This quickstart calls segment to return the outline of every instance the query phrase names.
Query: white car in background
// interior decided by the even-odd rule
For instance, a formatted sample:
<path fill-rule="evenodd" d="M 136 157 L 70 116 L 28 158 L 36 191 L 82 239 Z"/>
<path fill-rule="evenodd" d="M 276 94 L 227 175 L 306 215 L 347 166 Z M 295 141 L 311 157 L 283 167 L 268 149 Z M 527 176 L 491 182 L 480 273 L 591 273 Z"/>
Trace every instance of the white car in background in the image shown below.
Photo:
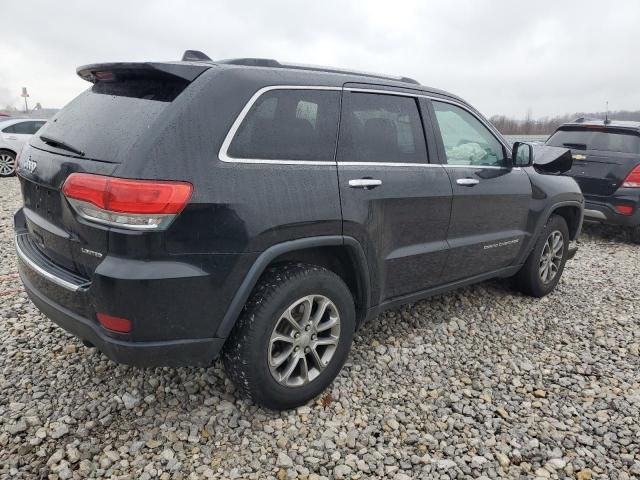
<path fill-rule="evenodd" d="M 16 170 L 16 158 L 23 145 L 29 141 L 30 137 L 38 131 L 47 121 L 46 119 L 22 118 L 0 119 L 0 177 L 8 177 L 14 175 Z"/>

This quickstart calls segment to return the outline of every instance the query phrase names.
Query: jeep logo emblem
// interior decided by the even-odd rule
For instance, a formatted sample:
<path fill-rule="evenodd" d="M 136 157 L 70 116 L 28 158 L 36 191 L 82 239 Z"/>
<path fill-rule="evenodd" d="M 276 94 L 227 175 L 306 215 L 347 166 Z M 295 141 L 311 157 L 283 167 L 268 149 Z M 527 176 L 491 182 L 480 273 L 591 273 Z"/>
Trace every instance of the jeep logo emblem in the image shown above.
<path fill-rule="evenodd" d="M 23 166 L 24 168 L 25 169 L 31 173 L 34 173 L 37 167 L 37 162 L 34 161 L 29 158 L 24 164 Z"/>

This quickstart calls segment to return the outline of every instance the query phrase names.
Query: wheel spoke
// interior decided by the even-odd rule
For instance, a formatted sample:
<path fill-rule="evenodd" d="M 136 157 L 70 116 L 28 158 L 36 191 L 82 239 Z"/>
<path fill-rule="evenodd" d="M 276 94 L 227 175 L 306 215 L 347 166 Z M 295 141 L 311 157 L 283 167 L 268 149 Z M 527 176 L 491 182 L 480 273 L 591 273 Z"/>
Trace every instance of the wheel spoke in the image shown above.
<path fill-rule="evenodd" d="M 302 324 L 307 324 L 310 320 L 311 315 L 313 308 L 313 297 L 308 297 L 305 299 L 304 306 L 304 311 L 302 320 Z"/>
<path fill-rule="evenodd" d="M 296 368 L 301 358 L 297 355 L 293 355 L 289 357 L 290 359 L 289 363 L 287 367 L 281 376 L 281 381 L 287 383 L 292 374 Z"/>
<path fill-rule="evenodd" d="M 299 332 L 302 331 L 302 327 L 300 325 L 293 317 L 291 313 L 291 309 L 294 307 L 290 307 L 287 311 L 285 311 L 282 317 L 282 319 L 286 320 L 293 328 Z"/>
<path fill-rule="evenodd" d="M 321 298 L 317 303 L 317 308 L 313 318 L 311 322 L 316 327 L 322 319 L 327 309 L 331 302 L 325 297 L 320 297 Z"/>
<path fill-rule="evenodd" d="M 325 367 L 324 363 L 320 357 L 316 349 L 315 345 L 311 350 L 311 354 L 314 361 L 314 362 L 320 371 L 322 371 Z"/>
<path fill-rule="evenodd" d="M 274 342 L 283 342 L 291 344 L 293 344 L 295 339 L 290 336 L 282 334 L 276 333 L 271 338 L 271 342 L 272 346 Z"/>
<path fill-rule="evenodd" d="M 315 342 L 315 347 L 320 346 L 332 345 L 336 345 L 338 341 L 337 337 L 330 336 L 332 337 L 326 337 L 318 338 Z"/>
<path fill-rule="evenodd" d="M 272 354 L 270 361 L 272 367 L 274 368 L 278 368 L 290 357 L 292 352 L 293 352 L 293 347 L 290 347 L 290 348 L 283 352 L 278 355 L 274 356 Z"/>
<path fill-rule="evenodd" d="M 332 328 L 338 323 L 339 319 L 337 316 L 330 316 L 327 321 L 324 322 L 320 324 L 315 328 L 318 333 L 323 332 Z"/>
<path fill-rule="evenodd" d="M 300 358 L 301 372 L 301 376 L 303 381 L 303 385 L 309 383 L 309 370 L 306 356 L 302 355 Z"/>

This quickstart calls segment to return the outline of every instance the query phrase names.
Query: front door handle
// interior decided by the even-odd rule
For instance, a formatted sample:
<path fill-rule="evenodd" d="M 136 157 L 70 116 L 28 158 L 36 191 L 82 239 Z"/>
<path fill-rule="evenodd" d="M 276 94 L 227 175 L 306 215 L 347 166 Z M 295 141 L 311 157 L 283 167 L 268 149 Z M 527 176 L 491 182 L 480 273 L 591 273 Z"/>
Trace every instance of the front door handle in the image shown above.
<path fill-rule="evenodd" d="M 461 178 L 456 180 L 457 185 L 468 186 L 474 186 L 480 183 L 481 182 L 477 179 L 469 178 Z"/>
<path fill-rule="evenodd" d="M 352 188 L 361 188 L 367 190 L 378 187 L 378 186 L 382 185 L 382 181 L 378 179 L 363 178 L 361 179 L 355 179 L 349 180 L 348 184 Z"/>
<path fill-rule="evenodd" d="M 8 136 L 7 139 L 10 140 L 18 140 L 18 138 L 14 136 Z"/>

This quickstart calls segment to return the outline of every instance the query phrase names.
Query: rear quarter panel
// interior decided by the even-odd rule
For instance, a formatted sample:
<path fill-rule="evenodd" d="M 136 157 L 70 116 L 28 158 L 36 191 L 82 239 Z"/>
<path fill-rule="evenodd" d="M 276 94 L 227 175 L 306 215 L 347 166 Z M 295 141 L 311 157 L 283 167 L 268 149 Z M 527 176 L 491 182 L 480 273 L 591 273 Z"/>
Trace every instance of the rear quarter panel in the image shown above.
<path fill-rule="evenodd" d="M 291 83 L 290 74 L 286 82 L 280 79 L 277 72 L 266 71 L 258 76 L 253 70 L 212 68 L 203 74 L 176 99 L 161 127 L 142 138 L 132 153 L 134 159 L 120 166 L 116 174 L 121 177 L 182 180 L 192 182 L 194 190 L 191 202 L 165 234 L 166 248 L 171 253 L 238 253 L 261 252 L 273 244 L 304 237 L 341 234 L 341 215 L 336 166 L 332 165 L 285 165 L 224 163 L 217 157 L 224 139 L 236 118 L 254 93 L 264 86 Z M 309 83 L 310 79 L 306 77 L 297 84 Z"/>

